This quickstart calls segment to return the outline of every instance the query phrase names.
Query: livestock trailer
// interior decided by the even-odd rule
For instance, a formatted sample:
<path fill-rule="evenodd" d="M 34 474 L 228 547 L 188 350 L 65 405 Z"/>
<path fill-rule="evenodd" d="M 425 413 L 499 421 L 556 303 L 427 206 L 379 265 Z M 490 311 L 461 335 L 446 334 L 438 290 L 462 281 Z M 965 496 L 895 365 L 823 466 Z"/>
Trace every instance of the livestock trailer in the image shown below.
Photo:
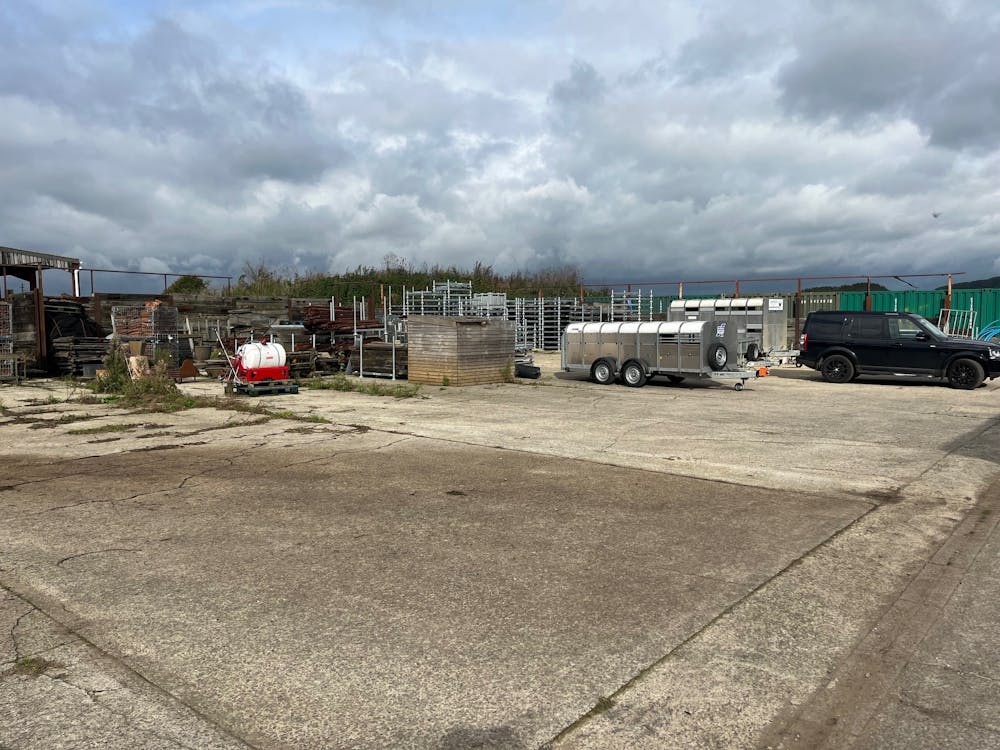
<path fill-rule="evenodd" d="M 690 299 L 675 300 L 670 303 L 667 319 L 671 321 L 698 320 L 727 320 L 737 326 L 741 349 L 749 359 L 755 359 L 764 354 L 779 356 L 788 350 L 787 337 L 788 314 L 782 297 L 751 297 L 746 298 Z"/>
<path fill-rule="evenodd" d="M 637 322 L 573 323 L 567 326 L 562 337 L 562 369 L 566 371 L 588 371 L 595 382 L 602 384 L 614 382 L 619 376 L 628 387 L 642 387 L 651 376 L 663 375 L 676 384 L 689 377 L 736 380 L 735 390 L 742 390 L 744 382 L 767 371 L 740 369 L 742 362 L 737 326 L 726 320 L 698 320 L 694 321 L 659 321 Z"/>

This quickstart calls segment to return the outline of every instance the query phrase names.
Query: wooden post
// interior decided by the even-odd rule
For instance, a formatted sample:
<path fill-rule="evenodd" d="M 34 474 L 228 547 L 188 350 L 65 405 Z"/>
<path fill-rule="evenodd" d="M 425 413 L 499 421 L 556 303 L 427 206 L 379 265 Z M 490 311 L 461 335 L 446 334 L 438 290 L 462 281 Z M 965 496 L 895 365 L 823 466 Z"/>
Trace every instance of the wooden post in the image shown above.
<path fill-rule="evenodd" d="M 872 307 L 871 288 L 871 276 L 866 277 L 867 286 L 866 287 L 866 294 L 864 304 L 864 309 L 867 311 L 871 311 Z"/>

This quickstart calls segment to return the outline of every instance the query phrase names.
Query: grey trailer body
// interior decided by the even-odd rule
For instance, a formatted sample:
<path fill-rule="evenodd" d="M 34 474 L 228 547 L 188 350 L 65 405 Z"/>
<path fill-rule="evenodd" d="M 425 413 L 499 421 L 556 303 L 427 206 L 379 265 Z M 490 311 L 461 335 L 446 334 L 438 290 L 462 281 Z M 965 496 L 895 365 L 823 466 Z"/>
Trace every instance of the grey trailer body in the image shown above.
<path fill-rule="evenodd" d="M 620 375 L 623 382 L 630 387 L 641 387 L 650 376 L 663 375 L 675 382 L 691 377 L 737 380 L 736 386 L 739 391 L 744 381 L 756 376 L 757 372 L 737 369 L 739 361 L 738 327 L 727 321 L 674 321 L 574 323 L 565 328 L 562 344 L 562 368 L 567 371 L 587 371 L 597 383 L 611 383 Z"/>
<path fill-rule="evenodd" d="M 787 335 L 788 315 L 783 297 L 754 297 L 750 298 L 691 299 L 671 301 L 668 313 L 668 321 L 700 320 L 724 320 L 736 325 L 741 352 L 753 361 L 761 355 L 784 353 L 788 350 Z M 751 344 L 756 345 L 758 351 L 747 354 Z"/>

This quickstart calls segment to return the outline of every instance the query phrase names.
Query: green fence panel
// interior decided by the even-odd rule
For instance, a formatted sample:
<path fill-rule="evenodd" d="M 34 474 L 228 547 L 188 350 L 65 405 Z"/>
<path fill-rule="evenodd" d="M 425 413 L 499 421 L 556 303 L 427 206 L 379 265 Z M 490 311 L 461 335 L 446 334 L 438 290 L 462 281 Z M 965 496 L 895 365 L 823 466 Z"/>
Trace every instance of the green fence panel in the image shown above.
<path fill-rule="evenodd" d="M 953 291 L 952 300 L 952 309 L 959 310 L 976 310 L 976 327 L 980 329 L 1000 319 L 1000 289 L 961 289 Z"/>
<path fill-rule="evenodd" d="M 935 290 L 908 290 L 906 291 L 875 291 L 871 293 L 871 310 L 881 312 L 907 312 L 914 313 L 935 321 L 944 303 L 945 292 Z M 865 309 L 866 291 L 845 291 L 840 293 L 841 310 L 861 311 Z"/>
<path fill-rule="evenodd" d="M 839 293 L 840 301 L 840 305 L 839 309 L 857 311 L 865 310 L 865 299 L 866 293 L 863 291 L 843 291 Z"/>

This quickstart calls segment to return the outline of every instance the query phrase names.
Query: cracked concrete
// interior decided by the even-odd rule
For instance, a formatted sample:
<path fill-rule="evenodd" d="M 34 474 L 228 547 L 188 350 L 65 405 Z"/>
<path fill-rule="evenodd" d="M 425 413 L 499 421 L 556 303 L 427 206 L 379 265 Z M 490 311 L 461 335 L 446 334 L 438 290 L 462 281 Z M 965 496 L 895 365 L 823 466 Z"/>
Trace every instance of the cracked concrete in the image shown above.
<path fill-rule="evenodd" d="M 921 730 L 934 737 L 960 725 L 967 747 L 990 747 L 996 732 L 992 620 L 973 592 L 996 574 L 989 515 L 976 510 L 999 469 L 997 386 L 966 392 L 912 383 L 829 387 L 802 370 L 751 383 L 741 395 L 715 385 L 600 387 L 547 370 L 541 384 L 424 391 L 422 399 L 397 400 L 326 391 L 272 397 L 268 405 L 334 421 L 316 426 L 207 409 L 157 416 L 156 433 L 96 444 L 63 425 L 39 433 L 15 418 L 40 389 L 4 389 L 3 455 L 8 471 L 0 501 L 0 632 L 11 632 L 0 673 L 0 745 L 96 747 L 540 747 L 746 747 L 793 740 L 831 715 L 821 696 L 882 664 L 877 690 L 868 689 L 839 736 L 858 747 L 889 745 Z M 65 406 L 96 424 L 122 423 L 122 412 L 97 405 Z M 218 383 L 191 383 L 183 389 L 211 395 Z M 957 685 L 971 699 L 957 706 L 948 691 Z M 967 537 L 979 540 L 980 554 L 957 543 Z"/>
<path fill-rule="evenodd" d="M 10 628 L 0 628 L 0 661 L 0 746 L 20 750 L 48 750 L 53 747 L 174 750 L 178 748 L 231 750 L 246 749 L 248 745 L 226 734 L 206 719 L 67 630 L 37 608 L 6 589 L 0 587 L 0 623 L 12 621 Z"/>

